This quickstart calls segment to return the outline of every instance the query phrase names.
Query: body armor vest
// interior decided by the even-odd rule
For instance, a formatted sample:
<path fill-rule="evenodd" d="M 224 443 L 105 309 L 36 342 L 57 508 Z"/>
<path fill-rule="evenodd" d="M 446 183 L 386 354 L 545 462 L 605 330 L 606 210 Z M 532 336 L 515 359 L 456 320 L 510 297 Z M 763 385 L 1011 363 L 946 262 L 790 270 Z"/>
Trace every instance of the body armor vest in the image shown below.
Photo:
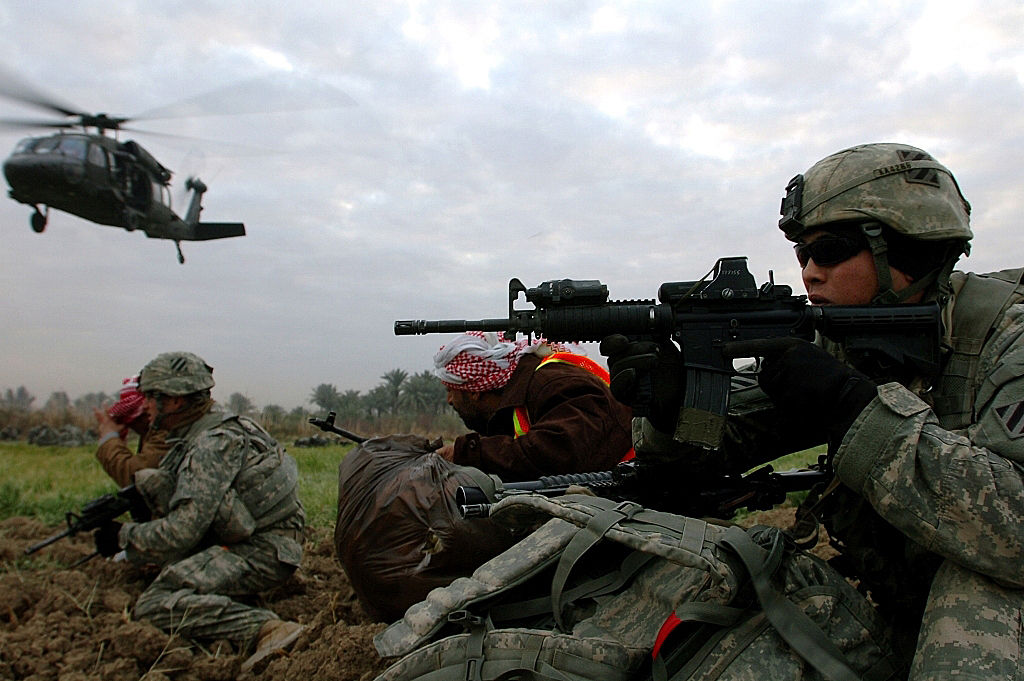
<path fill-rule="evenodd" d="M 235 479 L 219 505 L 210 531 L 220 543 L 229 544 L 244 540 L 255 532 L 269 528 L 300 511 L 301 507 L 298 496 L 298 472 L 296 463 L 269 434 L 248 418 L 221 411 L 211 411 L 196 421 L 174 445 L 161 462 L 161 469 L 167 472 L 173 484 L 187 449 L 201 434 L 214 428 L 224 428 L 241 436 L 244 441 L 244 459 Z"/>

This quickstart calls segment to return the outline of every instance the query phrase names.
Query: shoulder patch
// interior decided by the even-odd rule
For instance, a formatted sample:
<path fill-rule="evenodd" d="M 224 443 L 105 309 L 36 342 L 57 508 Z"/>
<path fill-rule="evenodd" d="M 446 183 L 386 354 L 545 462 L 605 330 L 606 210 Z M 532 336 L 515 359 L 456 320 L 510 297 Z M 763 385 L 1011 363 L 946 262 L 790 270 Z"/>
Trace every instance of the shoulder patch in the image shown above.
<path fill-rule="evenodd" d="M 1022 401 L 996 408 L 994 410 L 1002 424 L 1012 438 L 1021 437 L 1024 433 L 1024 399 Z"/>

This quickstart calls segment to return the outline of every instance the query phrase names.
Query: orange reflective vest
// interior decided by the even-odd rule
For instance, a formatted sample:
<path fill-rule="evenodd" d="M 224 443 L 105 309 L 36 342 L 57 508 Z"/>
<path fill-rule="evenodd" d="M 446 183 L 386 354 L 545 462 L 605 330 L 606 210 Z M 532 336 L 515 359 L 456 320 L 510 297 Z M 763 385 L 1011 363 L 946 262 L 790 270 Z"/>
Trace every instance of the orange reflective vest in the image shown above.
<path fill-rule="evenodd" d="M 572 364 L 587 371 L 601 379 L 607 386 L 610 382 L 610 376 L 607 370 L 595 361 L 585 356 L 567 352 L 556 352 L 542 359 L 534 371 L 539 370 L 549 362 L 560 362 Z M 530 430 L 530 421 L 525 405 L 514 408 L 512 416 L 515 438 L 522 436 Z M 636 456 L 632 447 L 620 461 L 632 460 Z"/>

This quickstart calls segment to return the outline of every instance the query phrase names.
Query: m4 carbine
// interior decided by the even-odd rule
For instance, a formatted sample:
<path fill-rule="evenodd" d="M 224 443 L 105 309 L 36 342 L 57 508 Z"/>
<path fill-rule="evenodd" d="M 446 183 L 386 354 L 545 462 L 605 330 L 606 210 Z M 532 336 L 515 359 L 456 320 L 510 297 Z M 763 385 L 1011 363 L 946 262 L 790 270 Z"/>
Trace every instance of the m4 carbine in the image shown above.
<path fill-rule="evenodd" d="M 557 341 L 579 342 L 597 341 L 616 333 L 635 339 L 671 338 L 680 345 L 685 375 L 684 415 L 692 422 L 706 421 L 707 438 L 700 440 L 706 447 L 717 448 L 728 407 L 733 362 L 723 354 L 723 347 L 729 342 L 794 336 L 813 342 L 816 332 L 841 345 L 848 360 L 858 367 L 871 366 L 896 375 L 917 375 L 933 380 L 939 375 L 941 326 L 940 309 L 936 303 L 851 306 L 809 304 L 805 295 L 794 295 L 791 287 L 769 281 L 758 288 L 744 257 L 721 258 L 702 280 L 664 283 L 659 289 L 658 300 L 608 301 L 608 287 L 596 280 L 550 280 L 535 288 L 526 288 L 517 278 L 509 282 L 509 318 L 475 320 L 402 320 L 394 322 L 395 335 L 480 331 L 503 332 L 509 339 L 520 333 Z M 514 308 L 521 292 L 534 309 Z M 645 416 L 642 404 L 634 404 L 634 415 Z"/>
<path fill-rule="evenodd" d="M 492 504 L 512 494 L 532 493 L 550 497 L 565 495 L 573 486 L 586 488 L 598 496 L 620 501 L 634 501 L 646 507 L 694 517 L 731 518 L 740 507 L 751 511 L 769 509 L 784 502 L 788 492 L 807 490 L 816 484 L 830 480 L 832 475 L 820 461 L 817 468 L 775 472 L 770 464 L 744 475 L 731 475 L 702 480 L 699 486 L 688 486 L 682 482 L 687 476 L 674 474 L 663 466 L 644 465 L 636 461 L 626 461 L 611 471 L 546 476 L 534 481 L 502 483 L 495 476 L 491 476 L 495 483 L 494 490 L 485 490 L 479 487 L 463 486 L 456 489 L 456 503 L 462 516 L 468 518 L 488 516 Z"/>
<path fill-rule="evenodd" d="M 104 495 L 87 503 L 78 514 L 71 511 L 65 513 L 67 529 L 25 549 L 25 554 L 31 554 L 64 538 L 74 536 L 79 533 L 92 531 L 128 512 L 136 522 L 144 522 L 149 520 L 151 516 L 149 509 L 141 495 L 133 484 L 113 493 Z M 86 560 L 96 555 L 92 554 Z"/>

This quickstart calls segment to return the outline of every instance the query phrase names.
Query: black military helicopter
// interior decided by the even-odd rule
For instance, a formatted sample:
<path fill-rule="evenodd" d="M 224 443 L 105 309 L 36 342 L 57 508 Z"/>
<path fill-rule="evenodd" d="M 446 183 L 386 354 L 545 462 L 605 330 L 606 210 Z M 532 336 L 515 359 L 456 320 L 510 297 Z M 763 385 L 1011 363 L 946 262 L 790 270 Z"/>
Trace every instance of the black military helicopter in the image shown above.
<path fill-rule="evenodd" d="M 0 118 L 0 125 L 8 127 L 60 129 L 56 134 L 22 139 L 2 166 L 12 199 L 36 208 L 30 217 L 31 228 L 38 233 L 43 233 L 51 207 L 97 223 L 145 233 L 148 237 L 174 240 L 179 262 L 185 263 L 179 242 L 219 239 L 246 235 L 245 228 L 241 222 L 221 223 L 200 222 L 201 200 L 208 187 L 198 178 L 190 177 L 184 187 L 193 194 L 184 215 L 180 217 L 172 209 L 170 187 L 172 173 L 135 141 L 119 141 L 118 134 L 132 118 L 85 113 L 39 92 L 16 77 L 0 70 L 0 96 L 44 109 L 65 117 L 61 120 L 20 120 Z"/>

